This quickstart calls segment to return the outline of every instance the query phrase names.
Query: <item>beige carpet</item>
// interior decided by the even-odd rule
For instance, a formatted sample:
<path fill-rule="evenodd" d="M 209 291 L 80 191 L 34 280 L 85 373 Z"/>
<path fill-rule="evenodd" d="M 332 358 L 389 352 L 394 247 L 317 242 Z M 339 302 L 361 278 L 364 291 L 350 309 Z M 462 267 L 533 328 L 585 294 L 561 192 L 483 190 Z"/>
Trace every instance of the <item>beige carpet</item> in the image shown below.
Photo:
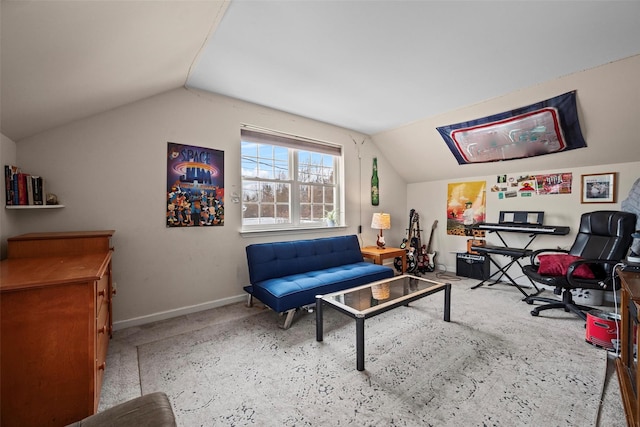
<path fill-rule="evenodd" d="M 315 316 L 303 313 L 286 332 L 276 326 L 281 320 L 271 311 L 237 304 L 182 318 L 117 332 L 111 344 L 101 409 L 141 393 L 160 391 L 168 393 L 180 426 L 257 425 L 456 426 L 625 426 L 621 402 L 605 400 L 604 411 L 599 410 L 607 369 L 607 352 L 585 343 L 583 321 L 556 309 L 534 318 L 517 290 L 504 284 L 470 290 L 471 280 L 453 281 L 451 323 L 443 322 L 443 293 L 439 293 L 366 321 L 365 372 L 355 370 L 355 325 L 351 319 L 330 309 L 325 309 L 325 341 L 315 342 Z"/>

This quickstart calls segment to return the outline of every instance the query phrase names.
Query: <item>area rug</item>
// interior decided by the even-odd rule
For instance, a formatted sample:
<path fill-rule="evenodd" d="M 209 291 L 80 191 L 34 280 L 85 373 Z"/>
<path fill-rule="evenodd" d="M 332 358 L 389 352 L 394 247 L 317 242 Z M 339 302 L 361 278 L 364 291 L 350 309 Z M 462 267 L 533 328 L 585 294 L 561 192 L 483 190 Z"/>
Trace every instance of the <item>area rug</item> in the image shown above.
<path fill-rule="evenodd" d="M 532 317 L 517 291 L 508 287 L 486 287 L 473 290 L 453 284 L 451 322 L 443 322 L 443 293 L 439 293 L 367 320 L 365 326 L 365 371 L 356 371 L 355 322 L 330 308 L 325 310 L 324 342 L 315 341 L 315 315 L 302 313 L 289 330 L 279 329 L 277 315 L 267 309 L 245 308 L 247 315 L 241 319 L 144 344 L 137 347 L 142 394 L 160 390 L 168 394 L 180 426 L 253 425 L 301 426 L 307 425 L 428 426 L 572 426 L 595 425 L 606 368 L 606 352 L 584 343 L 584 323 L 558 309 L 557 317 Z"/>

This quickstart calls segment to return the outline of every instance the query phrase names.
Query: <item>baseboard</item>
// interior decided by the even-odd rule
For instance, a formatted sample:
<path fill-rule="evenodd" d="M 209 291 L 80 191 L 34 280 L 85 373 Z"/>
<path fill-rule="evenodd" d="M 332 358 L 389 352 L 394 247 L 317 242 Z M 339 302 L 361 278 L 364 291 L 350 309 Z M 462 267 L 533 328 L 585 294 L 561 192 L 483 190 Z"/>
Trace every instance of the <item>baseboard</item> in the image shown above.
<path fill-rule="evenodd" d="M 247 294 L 246 294 L 236 296 L 208 302 L 191 306 L 183 307 L 177 309 L 165 311 L 112 323 L 114 331 L 124 329 L 129 327 L 138 326 L 154 322 L 211 309 L 247 300 Z"/>

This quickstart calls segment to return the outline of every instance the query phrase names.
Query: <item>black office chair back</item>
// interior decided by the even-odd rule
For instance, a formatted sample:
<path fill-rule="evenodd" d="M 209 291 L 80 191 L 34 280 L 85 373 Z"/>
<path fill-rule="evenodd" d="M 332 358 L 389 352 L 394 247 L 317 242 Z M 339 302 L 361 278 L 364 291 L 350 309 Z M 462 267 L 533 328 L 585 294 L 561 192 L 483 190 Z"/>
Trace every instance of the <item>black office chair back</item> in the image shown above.
<path fill-rule="evenodd" d="M 603 290 L 609 290 L 617 284 L 612 273 L 613 269 L 618 262 L 624 259 L 632 241 L 632 234 L 635 228 L 636 214 L 618 211 L 596 211 L 581 215 L 580 226 L 575 241 L 568 253 L 590 261 L 581 261 L 588 263 L 591 270 L 594 274 L 594 279 L 574 276 L 574 274 L 560 275 L 542 275 L 538 272 L 539 266 L 533 263 L 522 267 L 524 274 L 532 280 L 555 287 L 554 293 L 562 296 L 562 300 L 553 299 L 535 295 L 528 296 L 525 300 L 528 304 L 538 301 L 548 303 L 536 307 L 530 312 L 534 316 L 538 316 L 541 311 L 560 308 L 567 312 L 572 312 L 586 321 L 586 313 L 594 308 L 574 302 L 571 290 L 577 288 Z M 538 250 L 537 255 L 553 250 Z"/>
<path fill-rule="evenodd" d="M 574 243 L 569 253 L 586 259 L 623 260 L 632 241 L 631 234 L 635 231 L 636 215 L 631 213 L 618 211 L 597 211 L 582 214 L 579 230 Z M 610 273 L 613 267 L 607 265 L 604 272 Z"/>

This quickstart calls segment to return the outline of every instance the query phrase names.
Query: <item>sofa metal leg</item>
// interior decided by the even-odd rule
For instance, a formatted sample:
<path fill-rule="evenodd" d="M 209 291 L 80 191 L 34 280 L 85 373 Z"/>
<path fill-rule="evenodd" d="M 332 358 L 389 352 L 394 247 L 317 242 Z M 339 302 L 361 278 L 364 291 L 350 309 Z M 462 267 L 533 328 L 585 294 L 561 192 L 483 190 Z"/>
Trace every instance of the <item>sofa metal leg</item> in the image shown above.
<path fill-rule="evenodd" d="M 283 325 L 281 328 L 286 330 L 287 329 L 291 326 L 294 316 L 297 310 L 298 309 L 291 309 L 286 312 L 286 317 Z"/>
<path fill-rule="evenodd" d="M 253 299 L 252 294 L 248 294 L 247 301 L 247 307 L 253 307 Z"/>

